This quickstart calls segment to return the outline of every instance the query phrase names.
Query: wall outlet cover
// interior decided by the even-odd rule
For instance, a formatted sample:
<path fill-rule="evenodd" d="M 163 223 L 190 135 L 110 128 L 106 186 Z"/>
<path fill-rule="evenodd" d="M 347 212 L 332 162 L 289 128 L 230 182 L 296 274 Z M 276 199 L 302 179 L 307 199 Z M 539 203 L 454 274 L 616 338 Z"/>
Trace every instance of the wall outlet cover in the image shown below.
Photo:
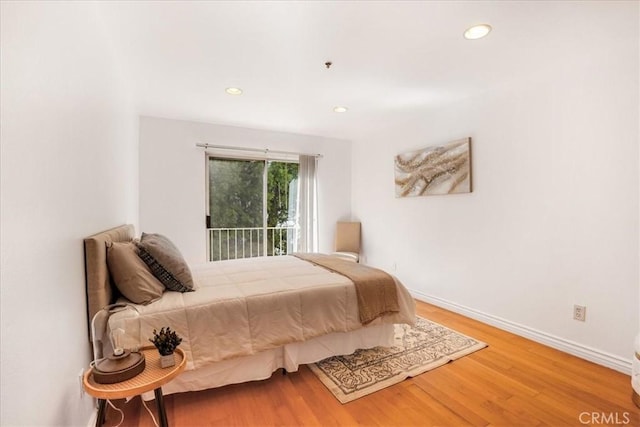
<path fill-rule="evenodd" d="M 574 305 L 573 310 L 573 318 L 576 320 L 581 321 L 585 321 L 586 319 L 586 306 L 576 305 Z"/>

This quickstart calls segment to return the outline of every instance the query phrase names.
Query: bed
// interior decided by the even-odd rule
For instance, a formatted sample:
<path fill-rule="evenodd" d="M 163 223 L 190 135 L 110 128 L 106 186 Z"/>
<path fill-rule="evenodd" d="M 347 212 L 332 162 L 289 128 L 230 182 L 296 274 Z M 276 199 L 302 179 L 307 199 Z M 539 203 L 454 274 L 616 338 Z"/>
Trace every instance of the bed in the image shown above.
<path fill-rule="evenodd" d="M 180 348 L 186 352 L 187 364 L 185 372 L 162 388 L 165 394 L 200 390 L 268 378 L 279 368 L 295 373 L 302 364 L 313 363 L 333 355 L 349 354 L 360 348 L 393 345 L 395 323 L 413 323 L 415 319 L 415 303 L 406 288 L 395 277 L 398 305 L 398 312 L 382 314 L 363 325 L 360 319 L 354 281 L 309 261 L 292 256 L 278 256 L 214 262 L 190 266 L 195 292 L 164 291 L 161 298 L 146 305 L 132 304 L 138 312 L 139 342 L 143 345 L 154 329 L 169 326 L 183 338 Z M 100 309 L 115 302 L 128 302 L 113 285 L 107 262 L 107 246 L 115 242 L 128 242 L 135 238 L 133 225 L 124 225 L 85 238 L 86 287 L 88 324 Z"/>

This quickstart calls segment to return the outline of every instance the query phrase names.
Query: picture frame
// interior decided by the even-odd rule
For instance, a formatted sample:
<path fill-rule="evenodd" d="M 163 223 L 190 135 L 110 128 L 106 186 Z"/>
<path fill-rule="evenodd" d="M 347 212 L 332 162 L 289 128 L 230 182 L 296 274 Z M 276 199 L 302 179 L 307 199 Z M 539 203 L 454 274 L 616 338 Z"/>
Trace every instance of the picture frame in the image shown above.
<path fill-rule="evenodd" d="M 467 137 L 444 144 L 402 153 L 395 156 L 395 194 L 397 198 L 421 196 L 467 193 L 472 192 L 471 169 L 471 138 Z"/>

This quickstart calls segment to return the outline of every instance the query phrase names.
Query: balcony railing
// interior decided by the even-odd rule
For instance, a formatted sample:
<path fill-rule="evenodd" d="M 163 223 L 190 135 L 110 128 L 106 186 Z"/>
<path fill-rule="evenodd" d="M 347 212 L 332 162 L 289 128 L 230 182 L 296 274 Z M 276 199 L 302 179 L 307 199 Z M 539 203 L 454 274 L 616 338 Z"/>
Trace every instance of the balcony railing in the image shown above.
<path fill-rule="evenodd" d="M 213 261 L 264 256 L 278 256 L 288 254 L 297 251 L 298 227 L 293 226 L 289 227 L 263 227 L 241 228 L 207 228 L 208 238 L 208 249 L 209 261 Z"/>

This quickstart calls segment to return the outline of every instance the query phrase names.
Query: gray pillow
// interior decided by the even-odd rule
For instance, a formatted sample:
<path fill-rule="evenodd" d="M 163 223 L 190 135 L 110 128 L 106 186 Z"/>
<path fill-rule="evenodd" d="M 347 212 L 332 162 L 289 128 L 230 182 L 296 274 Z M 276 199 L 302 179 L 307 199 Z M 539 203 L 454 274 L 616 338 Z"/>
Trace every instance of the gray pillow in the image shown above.
<path fill-rule="evenodd" d="M 161 297 L 165 289 L 164 285 L 157 280 L 144 262 L 139 258 L 136 246 L 130 242 L 115 242 L 110 244 L 107 249 L 107 262 L 111 276 L 116 286 L 122 295 L 134 303 L 139 304 L 147 304 Z"/>
<path fill-rule="evenodd" d="M 192 276 L 189 267 L 178 249 L 169 239 L 162 235 L 158 234 L 150 234 L 142 233 L 142 237 L 137 244 L 139 251 L 139 256 L 147 265 L 153 274 L 167 289 L 180 292 L 185 292 L 192 291 L 194 287 Z"/>

